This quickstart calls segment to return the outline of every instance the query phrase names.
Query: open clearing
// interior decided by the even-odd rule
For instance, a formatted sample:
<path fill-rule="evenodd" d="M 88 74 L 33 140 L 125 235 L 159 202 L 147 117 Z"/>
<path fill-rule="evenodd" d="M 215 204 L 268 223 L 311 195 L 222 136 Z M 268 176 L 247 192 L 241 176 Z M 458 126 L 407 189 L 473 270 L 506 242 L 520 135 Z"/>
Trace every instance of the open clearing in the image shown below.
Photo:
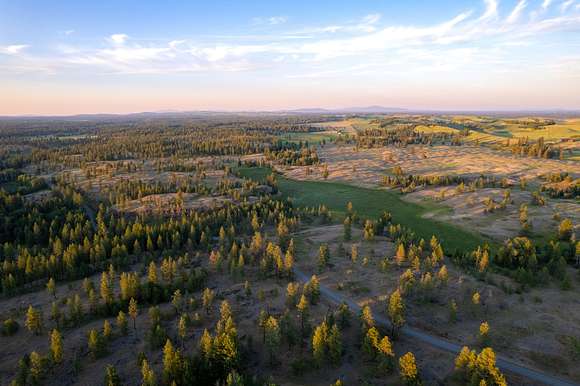
<path fill-rule="evenodd" d="M 346 212 L 347 203 L 352 202 L 355 211 L 363 218 L 377 218 L 385 211 L 390 212 L 396 222 L 411 227 L 421 237 L 427 240 L 435 233 L 443 244 L 451 251 L 456 248 L 463 249 L 473 249 L 482 243 L 482 238 L 477 235 L 433 219 L 422 218 L 423 214 L 434 209 L 433 205 L 421 205 L 404 202 L 398 193 L 381 189 L 370 189 L 338 183 L 315 181 L 300 181 L 278 176 L 279 188 L 283 195 L 290 197 L 295 205 L 306 207 L 316 207 L 321 204 L 325 205 L 334 213 L 342 217 Z M 269 168 L 242 168 L 238 170 L 242 176 L 262 180 L 271 172 Z"/>

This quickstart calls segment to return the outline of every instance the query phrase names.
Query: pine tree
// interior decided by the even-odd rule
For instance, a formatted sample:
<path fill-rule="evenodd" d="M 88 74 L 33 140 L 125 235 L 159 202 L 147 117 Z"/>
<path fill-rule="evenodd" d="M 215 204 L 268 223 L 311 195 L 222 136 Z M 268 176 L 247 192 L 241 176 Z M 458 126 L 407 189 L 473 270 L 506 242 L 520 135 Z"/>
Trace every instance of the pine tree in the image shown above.
<path fill-rule="evenodd" d="M 398 245 L 395 257 L 397 264 L 401 265 L 404 262 L 406 258 L 406 254 L 404 245 L 402 243 L 398 243 L 400 244 Z"/>
<path fill-rule="evenodd" d="M 309 305 L 307 300 L 304 294 L 303 294 L 300 299 L 296 307 L 300 315 L 301 329 L 301 337 L 304 337 L 307 318 L 308 318 L 309 309 Z"/>
<path fill-rule="evenodd" d="M 103 337 L 106 341 L 110 340 L 110 339 L 112 335 L 112 328 L 110 323 L 109 320 L 106 319 L 104 322 L 103 327 Z"/>
<path fill-rule="evenodd" d="M 377 354 L 379 362 L 378 367 L 381 372 L 388 373 L 393 370 L 394 353 L 393 349 L 392 344 L 389 339 L 388 336 L 384 336 L 379 343 L 377 347 Z"/>
<path fill-rule="evenodd" d="M 52 278 L 50 278 L 47 283 L 46 287 L 48 292 L 50 296 L 53 296 L 56 300 L 56 287 L 55 280 Z"/>
<path fill-rule="evenodd" d="M 34 333 L 35 335 L 39 335 L 42 331 L 43 327 L 42 314 L 31 305 L 30 305 L 27 311 L 26 316 L 25 325 L 29 331 Z"/>
<path fill-rule="evenodd" d="M 104 343 L 101 337 L 95 329 L 90 329 L 88 336 L 88 348 L 94 359 L 99 358 L 103 354 L 104 350 Z"/>
<path fill-rule="evenodd" d="M 210 314 L 215 294 L 211 289 L 207 288 L 203 291 L 202 298 L 203 307 L 208 315 Z"/>
<path fill-rule="evenodd" d="M 574 232 L 574 226 L 573 222 L 569 219 L 565 219 L 559 224 L 558 231 L 558 235 L 559 239 L 565 241 L 569 241 L 571 238 Z"/>
<path fill-rule="evenodd" d="M 337 325 L 334 323 L 330 330 L 327 343 L 328 349 L 329 358 L 332 364 L 336 365 L 340 364 L 342 353 L 342 342 L 340 330 L 339 330 Z"/>
<path fill-rule="evenodd" d="M 200 339 L 200 344 L 199 342 L 200 350 L 200 351 L 203 357 L 207 360 L 212 357 L 213 353 L 213 343 L 212 338 L 207 329 L 204 329 L 204 331 Z"/>
<path fill-rule="evenodd" d="M 44 361 L 41 355 L 36 352 L 37 351 L 32 351 L 29 356 L 30 365 L 29 366 L 30 375 L 32 379 L 32 384 L 38 384 L 40 380 L 44 374 Z"/>
<path fill-rule="evenodd" d="M 363 343 L 362 347 L 367 356 L 371 359 L 375 359 L 377 353 L 377 349 L 379 345 L 379 340 L 380 336 L 378 330 L 374 327 L 370 327 L 366 332 L 364 336 Z"/>
<path fill-rule="evenodd" d="M 183 298 L 180 290 L 178 288 L 174 293 L 172 297 L 172 305 L 174 306 L 176 313 L 179 313 L 181 310 L 183 303 Z"/>
<path fill-rule="evenodd" d="M 388 315 L 390 319 L 392 326 L 392 335 L 394 336 L 396 331 L 402 327 L 405 324 L 404 313 L 405 308 L 402 297 L 399 290 L 397 289 L 390 295 L 388 307 Z"/>
<path fill-rule="evenodd" d="M 463 376 L 463 380 L 472 384 L 502 386 L 508 386 L 504 376 L 496 366 L 496 359 L 494 351 L 490 347 L 485 348 L 478 354 L 467 347 L 463 347 L 455 361 L 455 369 Z"/>
<path fill-rule="evenodd" d="M 327 357 L 327 349 L 328 331 L 328 327 L 325 320 L 320 325 L 315 328 L 312 338 L 312 344 L 313 356 L 316 363 L 319 366 L 324 362 Z"/>
<path fill-rule="evenodd" d="M 328 245 L 324 244 L 323 244 L 319 247 L 319 251 L 318 266 L 321 271 L 323 269 L 328 265 L 330 256 L 329 257 L 329 252 Z"/>
<path fill-rule="evenodd" d="M 320 285 L 318 279 L 316 275 L 312 275 L 310 281 L 306 284 L 305 288 L 305 292 L 306 292 L 309 299 L 312 304 L 317 304 L 320 298 Z"/>
<path fill-rule="evenodd" d="M 479 336 L 480 344 L 483 346 L 488 346 L 490 328 L 488 322 L 485 321 L 480 324 L 479 329 Z"/>
<path fill-rule="evenodd" d="M 122 384 L 119 376 L 116 369 L 113 365 L 107 365 L 105 372 L 104 385 L 107 386 L 121 386 Z"/>
<path fill-rule="evenodd" d="M 373 222 L 370 220 L 366 220 L 364 228 L 364 239 L 368 241 L 370 241 L 374 239 L 375 231 Z"/>
<path fill-rule="evenodd" d="M 452 299 L 449 305 L 449 318 L 450 322 L 455 322 L 457 319 L 457 311 L 458 309 L 456 301 L 453 299 Z"/>
<path fill-rule="evenodd" d="M 399 363 L 400 375 L 403 381 L 407 385 L 420 385 L 421 383 L 419 378 L 418 371 L 414 355 L 410 352 L 408 352 L 401 357 L 400 356 Z"/>
<path fill-rule="evenodd" d="M 489 252 L 486 250 L 484 250 L 481 257 L 478 262 L 477 264 L 478 266 L 478 271 L 481 273 L 485 272 L 489 265 Z"/>
<path fill-rule="evenodd" d="M 371 308 L 368 304 L 366 304 L 362 307 L 360 316 L 361 324 L 361 328 L 364 335 L 367 331 L 367 330 L 375 326 L 375 323 Z"/>
<path fill-rule="evenodd" d="M 145 358 L 142 362 L 141 368 L 142 380 L 142 386 L 157 386 L 157 383 L 155 374 L 153 370 L 149 365 L 147 360 Z"/>
<path fill-rule="evenodd" d="M 268 349 L 269 354 L 270 358 L 270 363 L 273 364 L 275 359 L 275 353 L 278 349 L 280 345 L 281 337 L 280 329 L 277 320 L 273 316 L 269 316 L 265 323 L 265 342 Z"/>
<path fill-rule="evenodd" d="M 479 292 L 475 291 L 472 297 L 472 303 L 476 306 L 480 304 L 480 296 Z"/>
<path fill-rule="evenodd" d="M 123 311 L 119 311 L 116 321 L 117 326 L 122 334 L 125 335 L 127 334 L 127 320 L 126 315 Z"/>
<path fill-rule="evenodd" d="M 445 265 L 442 265 L 437 274 L 437 277 L 439 281 L 442 285 L 446 285 L 448 281 L 448 273 L 447 269 Z"/>
<path fill-rule="evenodd" d="M 100 289 L 101 298 L 102 298 L 104 302 L 108 305 L 112 303 L 113 301 L 113 293 L 111 287 L 111 283 L 109 277 L 106 272 L 103 272 L 101 276 Z"/>
<path fill-rule="evenodd" d="M 265 343 L 266 337 L 266 324 L 269 318 L 269 315 L 267 311 L 262 309 L 259 313 L 258 318 L 258 326 L 261 328 L 262 332 L 262 342 Z"/>
<path fill-rule="evenodd" d="M 136 330 L 136 319 L 138 315 L 138 308 L 137 301 L 133 298 L 131 298 L 129 304 L 128 312 L 133 321 L 133 325 L 135 330 Z"/>
<path fill-rule="evenodd" d="M 58 330 L 53 329 L 50 336 L 50 348 L 51 358 L 54 363 L 61 363 L 63 358 L 63 346 L 62 337 Z"/>
<path fill-rule="evenodd" d="M 59 307 L 57 302 L 55 301 L 56 302 L 52 302 L 51 307 L 50 319 L 56 324 L 57 328 L 60 327 L 60 323 L 62 318 L 62 314 Z"/>
<path fill-rule="evenodd" d="M 352 244 L 351 247 L 351 259 L 352 263 L 356 263 L 358 259 L 358 245 L 356 244 Z"/>
<path fill-rule="evenodd" d="M 350 326 L 351 322 L 352 313 L 347 303 L 346 302 L 342 302 L 338 307 L 337 312 L 337 317 L 336 317 L 339 327 L 342 329 L 346 328 Z"/>
<path fill-rule="evenodd" d="M 157 268 L 156 263 L 152 261 L 149 265 L 148 270 L 148 274 L 147 278 L 148 282 L 150 285 L 154 285 L 158 283 L 158 279 Z"/>
<path fill-rule="evenodd" d="M 289 278 L 293 278 L 294 257 L 292 251 L 289 249 L 286 250 L 284 261 L 284 268 L 286 272 L 287 277 Z"/>
<path fill-rule="evenodd" d="M 352 237 L 352 229 L 350 217 L 347 216 L 344 221 L 343 223 L 344 227 L 344 235 L 343 237 L 345 241 L 350 241 Z"/>
<path fill-rule="evenodd" d="M 163 370 L 164 378 L 167 384 L 171 384 L 172 381 L 176 381 L 179 377 L 181 372 L 182 362 L 181 355 L 178 350 L 175 350 L 170 340 L 168 339 L 164 347 L 163 352 Z"/>
<path fill-rule="evenodd" d="M 180 339 L 182 348 L 183 348 L 185 340 L 187 333 L 187 319 L 185 315 L 181 315 L 178 322 L 178 335 Z"/>
<path fill-rule="evenodd" d="M 299 283 L 291 282 L 287 284 L 286 295 L 286 303 L 287 307 L 291 308 L 295 307 L 297 300 L 298 292 L 300 287 Z"/>

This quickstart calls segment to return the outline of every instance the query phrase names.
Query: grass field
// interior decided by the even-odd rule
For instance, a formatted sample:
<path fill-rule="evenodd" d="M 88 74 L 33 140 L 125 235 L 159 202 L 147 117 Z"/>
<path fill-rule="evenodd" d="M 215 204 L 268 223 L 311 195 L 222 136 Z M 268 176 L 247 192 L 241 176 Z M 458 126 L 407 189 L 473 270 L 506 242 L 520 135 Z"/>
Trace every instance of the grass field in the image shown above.
<path fill-rule="evenodd" d="M 333 213 L 343 217 L 346 210 L 346 205 L 350 201 L 358 215 L 363 218 L 378 218 L 384 211 L 388 211 L 393 215 L 394 221 L 412 229 L 421 237 L 427 240 L 435 234 L 450 253 L 456 249 L 463 250 L 471 250 L 487 241 L 480 235 L 468 232 L 449 224 L 426 218 L 421 218 L 423 214 L 436 208 L 402 201 L 398 193 L 384 190 L 363 188 L 339 183 L 312 181 L 299 181 L 285 178 L 281 175 L 277 176 L 279 188 L 283 195 L 292 199 L 296 206 L 314 207 L 324 203 Z M 237 169 L 242 176 L 256 180 L 263 181 L 271 172 L 270 168 L 243 168 Z"/>

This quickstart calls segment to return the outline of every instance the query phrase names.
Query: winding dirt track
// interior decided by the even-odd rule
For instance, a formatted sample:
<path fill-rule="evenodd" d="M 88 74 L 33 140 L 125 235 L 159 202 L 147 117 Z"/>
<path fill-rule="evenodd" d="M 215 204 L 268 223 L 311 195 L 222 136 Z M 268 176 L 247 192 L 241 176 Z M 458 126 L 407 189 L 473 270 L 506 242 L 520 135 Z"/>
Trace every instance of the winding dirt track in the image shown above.
<path fill-rule="evenodd" d="M 558 378 L 521 365 L 497 355 L 496 362 L 497 366 L 503 371 L 510 372 L 524 377 L 535 382 L 539 382 L 546 385 L 561 386 L 579 386 L 571 381 L 562 380 Z M 462 346 L 448 341 L 439 337 L 435 336 L 407 326 L 404 326 L 401 330 L 402 334 L 418 340 L 430 345 L 438 349 L 456 354 L 460 352 Z M 360 312 L 361 308 L 356 302 L 336 292 L 321 284 L 320 289 L 322 296 L 337 304 L 344 302 L 355 312 Z M 295 266 L 294 271 L 296 279 L 305 284 L 311 277 Z M 385 318 L 377 314 L 374 318 L 377 324 L 390 328 L 390 322 Z"/>

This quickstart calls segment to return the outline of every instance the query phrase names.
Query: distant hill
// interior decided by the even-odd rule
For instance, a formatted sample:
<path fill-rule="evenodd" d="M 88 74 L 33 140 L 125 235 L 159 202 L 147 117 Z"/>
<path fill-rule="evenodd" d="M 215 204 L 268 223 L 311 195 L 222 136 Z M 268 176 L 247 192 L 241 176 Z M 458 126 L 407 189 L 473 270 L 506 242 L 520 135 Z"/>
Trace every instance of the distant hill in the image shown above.
<path fill-rule="evenodd" d="M 348 113 L 363 114 L 372 114 L 374 113 L 381 114 L 403 112 L 408 112 L 409 110 L 402 108 L 389 107 L 379 106 L 365 106 L 361 107 L 352 107 L 331 109 L 323 108 L 310 108 L 296 109 L 288 111 L 293 113 L 316 114 Z"/>

